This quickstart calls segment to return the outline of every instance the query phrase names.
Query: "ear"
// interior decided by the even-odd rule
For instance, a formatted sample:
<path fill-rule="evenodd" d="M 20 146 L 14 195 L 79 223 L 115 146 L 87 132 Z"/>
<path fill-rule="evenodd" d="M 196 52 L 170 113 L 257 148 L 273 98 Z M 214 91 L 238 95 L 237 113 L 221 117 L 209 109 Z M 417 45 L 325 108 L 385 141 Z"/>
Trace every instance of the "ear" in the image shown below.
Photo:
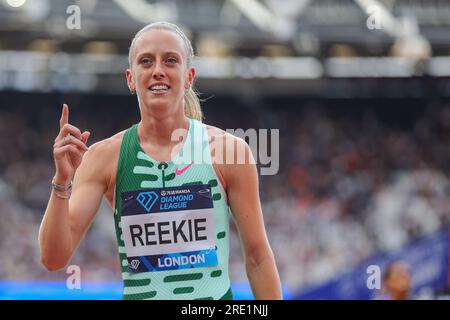
<path fill-rule="evenodd" d="M 193 82 L 196 72 L 194 66 L 193 68 L 192 66 L 188 72 L 185 84 L 185 89 L 189 89 L 192 86 Z"/>
<path fill-rule="evenodd" d="M 131 92 L 135 92 L 136 91 L 136 87 L 133 79 L 131 70 L 128 67 L 125 72 L 128 86 Z"/>

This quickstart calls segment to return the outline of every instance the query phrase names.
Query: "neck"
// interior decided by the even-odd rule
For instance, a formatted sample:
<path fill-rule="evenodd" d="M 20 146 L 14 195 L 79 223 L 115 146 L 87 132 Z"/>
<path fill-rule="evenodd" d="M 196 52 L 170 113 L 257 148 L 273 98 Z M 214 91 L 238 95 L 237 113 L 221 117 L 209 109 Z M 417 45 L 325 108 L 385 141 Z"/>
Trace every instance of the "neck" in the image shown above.
<path fill-rule="evenodd" d="M 186 129 L 186 134 L 181 135 L 184 137 L 187 133 L 188 128 L 189 130 L 189 119 L 183 114 L 178 113 L 173 116 L 160 119 L 153 117 L 142 117 L 142 119 L 138 126 L 138 135 L 141 142 L 148 143 L 153 145 L 164 146 L 180 143 L 177 138 L 174 142 L 172 136 L 175 130 L 180 129 Z M 175 137 L 178 138 L 179 134 Z"/>

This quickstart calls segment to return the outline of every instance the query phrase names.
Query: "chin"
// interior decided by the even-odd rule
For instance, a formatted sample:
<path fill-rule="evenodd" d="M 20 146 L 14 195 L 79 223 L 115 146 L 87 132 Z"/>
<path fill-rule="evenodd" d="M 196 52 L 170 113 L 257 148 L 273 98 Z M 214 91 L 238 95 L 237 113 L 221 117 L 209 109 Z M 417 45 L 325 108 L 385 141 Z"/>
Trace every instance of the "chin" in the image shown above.
<path fill-rule="evenodd" d="M 167 109 L 168 107 L 171 103 L 171 99 L 167 99 L 167 97 L 160 97 L 150 96 L 146 96 L 144 102 L 145 100 L 145 106 L 150 107 L 150 108 Z"/>
<path fill-rule="evenodd" d="M 143 108 L 150 110 L 148 111 L 151 111 L 152 115 L 158 118 L 164 118 L 173 114 L 175 110 L 172 109 L 174 108 L 170 108 L 170 104 L 166 102 L 155 102 L 154 100 L 145 104 L 147 105 Z"/>

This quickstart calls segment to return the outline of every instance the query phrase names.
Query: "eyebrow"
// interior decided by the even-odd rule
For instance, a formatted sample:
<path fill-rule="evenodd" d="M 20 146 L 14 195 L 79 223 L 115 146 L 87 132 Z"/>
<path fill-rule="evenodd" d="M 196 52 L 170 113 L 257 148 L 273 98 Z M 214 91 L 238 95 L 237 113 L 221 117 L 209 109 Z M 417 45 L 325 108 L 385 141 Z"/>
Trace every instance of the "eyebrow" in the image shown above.
<path fill-rule="evenodd" d="M 181 54 L 175 51 L 168 51 L 161 54 L 164 56 L 171 55 L 175 55 L 181 58 L 182 56 Z M 138 61 L 141 57 L 146 56 L 154 56 L 156 55 L 150 52 L 144 52 L 137 55 L 136 58 Z"/>

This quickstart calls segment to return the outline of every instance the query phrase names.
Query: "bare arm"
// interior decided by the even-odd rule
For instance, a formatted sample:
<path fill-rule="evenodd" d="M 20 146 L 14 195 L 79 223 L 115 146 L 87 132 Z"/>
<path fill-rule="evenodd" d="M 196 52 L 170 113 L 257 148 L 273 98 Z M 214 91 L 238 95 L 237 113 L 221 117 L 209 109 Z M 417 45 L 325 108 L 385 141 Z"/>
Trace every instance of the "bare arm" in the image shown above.
<path fill-rule="evenodd" d="M 61 269 L 67 264 L 77 246 L 89 227 L 98 209 L 105 187 L 101 179 L 101 174 L 95 160 L 97 151 L 92 149 L 86 152 L 87 148 L 85 144 L 89 136 L 88 132 L 81 133 L 77 128 L 68 124 L 68 107 L 64 106 L 60 122 L 60 133 L 55 140 L 54 153 L 56 172 L 53 182 L 67 186 L 75 174 L 72 195 L 70 199 L 63 199 L 69 193 L 58 191 L 59 197 L 53 189 L 40 227 L 39 236 L 40 251 L 42 264 L 50 271 Z"/>
<path fill-rule="evenodd" d="M 246 153 L 251 160 L 245 164 L 235 164 L 226 166 L 225 176 L 227 187 L 227 193 L 231 209 L 233 213 L 239 233 L 244 254 L 247 274 L 255 299 L 262 299 L 269 300 L 282 299 L 282 295 L 280 281 L 273 253 L 269 244 L 266 233 L 263 218 L 259 195 L 258 179 L 256 166 L 252 157 L 250 147 L 242 140 L 236 139 L 237 145 L 245 149 Z"/>

